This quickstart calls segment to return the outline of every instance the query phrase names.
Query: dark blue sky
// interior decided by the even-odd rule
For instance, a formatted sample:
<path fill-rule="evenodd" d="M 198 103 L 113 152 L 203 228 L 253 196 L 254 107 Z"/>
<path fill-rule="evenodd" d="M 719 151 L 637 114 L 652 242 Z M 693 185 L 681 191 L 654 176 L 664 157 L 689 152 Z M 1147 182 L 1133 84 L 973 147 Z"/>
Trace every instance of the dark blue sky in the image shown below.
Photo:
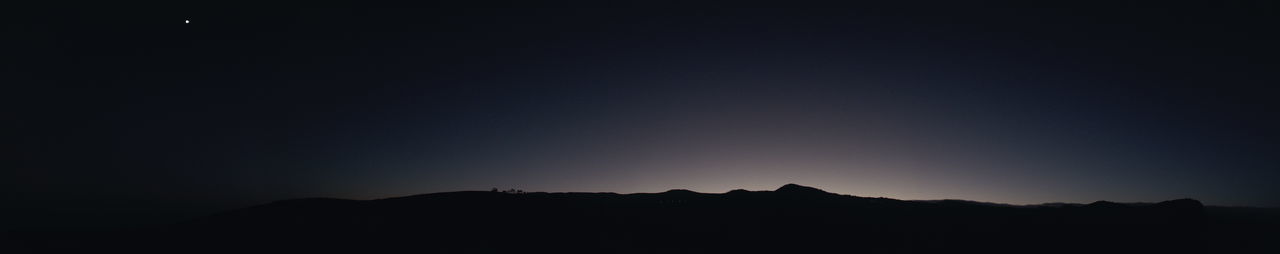
<path fill-rule="evenodd" d="M 1276 108 L 1277 4 L 1254 2 L 1062 3 L 977 4 L 925 3 L 792 6 L 641 3 L 607 6 L 578 4 L 454 6 L 221 6 L 217 5 L 37 7 L 7 20 L 6 32 L 16 39 L 5 88 L 16 130 L 9 153 L 19 157 L 3 178 L 7 198 L 38 211 L 134 211 L 235 206 L 287 198 L 322 196 L 367 199 L 441 191 L 516 188 L 533 191 L 656 192 L 677 188 L 706 192 L 771 189 L 794 182 L 845 194 L 911 199 L 963 199 L 1020 204 L 1106 200 L 1147 202 L 1189 197 L 1214 205 L 1280 206 Z"/>

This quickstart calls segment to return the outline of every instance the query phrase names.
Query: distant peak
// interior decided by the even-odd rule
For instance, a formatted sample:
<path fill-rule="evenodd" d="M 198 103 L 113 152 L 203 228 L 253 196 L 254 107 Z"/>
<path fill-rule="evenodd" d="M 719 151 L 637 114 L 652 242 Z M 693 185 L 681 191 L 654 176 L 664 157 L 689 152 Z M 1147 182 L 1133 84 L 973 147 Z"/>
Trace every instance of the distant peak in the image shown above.
<path fill-rule="evenodd" d="M 787 184 L 775 190 L 775 192 L 782 193 L 810 194 L 829 194 L 829 193 L 820 189 L 815 188 L 791 183 L 792 184 Z"/>
<path fill-rule="evenodd" d="M 690 194 L 697 194 L 697 192 L 685 189 L 672 189 L 665 192 L 663 193 L 669 193 Z"/>
<path fill-rule="evenodd" d="M 1102 208 L 1118 208 L 1127 207 L 1129 206 L 1119 203 L 1102 200 L 1099 200 L 1086 205 L 1085 207 Z"/>
<path fill-rule="evenodd" d="M 1201 209 L 1205 206 L 1199 201 L 1194 199 L 1184 198 L 1183 199 L 1171 200 L 1160 202 L 1155 205 L 1158 206 L 1165 207 L 1184 208 Z"/>

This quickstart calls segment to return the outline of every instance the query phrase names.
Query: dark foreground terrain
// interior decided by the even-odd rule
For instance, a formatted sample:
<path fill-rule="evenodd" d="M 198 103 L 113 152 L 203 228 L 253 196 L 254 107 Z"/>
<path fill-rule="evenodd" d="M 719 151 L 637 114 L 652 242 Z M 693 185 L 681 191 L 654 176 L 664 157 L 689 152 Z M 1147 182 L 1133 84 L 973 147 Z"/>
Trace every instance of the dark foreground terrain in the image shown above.
<path fill-rule="evenodd" d="M 1101 201 L 1089 204 L 1015 206 L 964 201 L 908 201 L 840 195 L 798 185 L 786 185 L 775 191 L 733 191 L 719 195 L 678 190 L 650 194 L 453 192 L 364 201 L 333 199 L 303 199 L 282 201 L 222 213 L 160 229 L 74 234 L 19 234 L 14 236 L 20 252 L 281 253 L 773 253 L 1258 253 L 1275 251 L 1277 224 L 1275 209 L 1205 207 L 1196 200 L 1184 199 L 1148 204 L 1124 204 Z"/>

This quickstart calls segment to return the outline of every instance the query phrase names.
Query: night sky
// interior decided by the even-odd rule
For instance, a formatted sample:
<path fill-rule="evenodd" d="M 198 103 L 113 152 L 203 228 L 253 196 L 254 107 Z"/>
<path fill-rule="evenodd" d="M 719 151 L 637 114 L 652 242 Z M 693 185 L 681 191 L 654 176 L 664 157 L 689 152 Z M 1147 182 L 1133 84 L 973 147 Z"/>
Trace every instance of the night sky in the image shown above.
<path fill-rule="evenodd" d="M 0 181 L 10 212 L 34 214 L 160 214 L 181 211 L 207 212 L 297 197 L 379 198 L 445 191 L 503 189 L 560 192 L 659 192 L 676 188 L 718 193 L 735 189 L 770 190 L 791 182 L 844 194 L 903 199 L 961 199 L 1017 204 L 1096 201 L 1149 202 L 1191 197 L 1212 205 L 1280 206 L 1280 113 L 1280 61 L 1280 5 L 1272 1 L 1041 3 L 993 4 L 880 1 L 834 5 L 724 2 L 715 5 L 644 1 L 625 4 L 573 3 L 392 6 L 179 4 L 162 6 L 19 6 L 6 10 L 3 90 L 6 162 Z"/>

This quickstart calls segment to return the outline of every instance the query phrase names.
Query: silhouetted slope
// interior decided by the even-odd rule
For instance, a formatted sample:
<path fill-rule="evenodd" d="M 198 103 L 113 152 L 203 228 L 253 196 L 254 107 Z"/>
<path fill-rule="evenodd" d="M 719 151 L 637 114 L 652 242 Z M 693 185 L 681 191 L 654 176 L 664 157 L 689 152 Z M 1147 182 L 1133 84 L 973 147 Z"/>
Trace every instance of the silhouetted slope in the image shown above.
<path fill-rule="evenodd" d="M 596 193 L 547 193 L 449 192 L 365 201 L 333 199 L 303 199 L 282 201 L 226 212 L 177 225 L 161 234 L 135 237 L 108 245 L 119 250 L 151 252 L 254 253 L 564 253 L 922 253 L 1209 253 L 1207 244 L 1231 243 L 1233 238 L 1207 237 L 1206 232 L 1244 228 L 1226 227 L 1208 229 L 1205 207 L 1196 200 L 1182 199 L 1150 204 L 1126 204 L 1107 202 L 1037 206 L 1017 206 L 956 200 L 908 201 L 834 194 L 810 187 L 789 184 L 774 191 L 737 190 L 722 194 L 699 193 L 686 190 L 632 194 Z M 1269 246 L 1253 243 L 1232 251 L 1247 251 Z M 1236 237 L 1257 236 L 1224 234 Z"/>
<path fill-rule="evenodd" d="M 787 184 L 774 191 L 776 193 L 786 195 L 814 195 L 816 196 L 828 195 L 832 194 L 816 188 L 794 184 Z"/>
<path fill-rule="evenodd" d="M 207 246 L 216 251 L 353 251 L 357 252 L 407 250 L 442 253 L 465 252 L 657 252 L 740 252 L 757 253 L 827 252 L 882 253 L 915 252 L 1021 252 L 1199 252 L 1205 219 L 1202 204 L 1193 200 L 1178 200 L 1146 205 L 1136 205 L 1101 202 L 1088 205 L 1055 208 L 1003 206 L 960 201 L 922 202 L 840 195 L 790 183 L 774 191 L 735 191 L 724 194 L 707 194 L 683 190 L 638 194 L 588 193 L 537 193 L 451 192 L 367 201 L 312 199 L 284 201 L 220 214 L 175 227 L 170 240 L 182 246 Z"/>

